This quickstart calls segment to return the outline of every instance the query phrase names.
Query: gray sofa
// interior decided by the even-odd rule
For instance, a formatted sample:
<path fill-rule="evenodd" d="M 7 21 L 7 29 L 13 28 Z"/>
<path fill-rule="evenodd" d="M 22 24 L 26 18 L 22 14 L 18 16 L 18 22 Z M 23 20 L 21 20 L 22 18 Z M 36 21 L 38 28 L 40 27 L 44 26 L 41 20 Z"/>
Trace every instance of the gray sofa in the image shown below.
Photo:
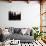
<path fill-rule="evenodd" d="M 8 37 L 12 40 L 13 39 L 18 40 L 20 40 L 21 43 L 28 43 L 33 42 L 34 39 L 33 36 L 25 35 L 23 35 L 15 33 L 15 34 L 12 35 L 12 34 Z"/>
<path fill-rule="evenodd" d="M 7 30 L 11 33 L 9 36 L 5 36 L 5 39 L 10 39 L 11 40 L 15 39 L 16 40 L 20 40 L 21 43 L 28 43 L 33 42 L 34 38 L 32 35 L 32 29 L 29 36 L 28 33 L 24 34 L 24 36 L 21 32 L 21 29 L 27 29 L 25 28 L 15 28 L 11 27 Z"/>

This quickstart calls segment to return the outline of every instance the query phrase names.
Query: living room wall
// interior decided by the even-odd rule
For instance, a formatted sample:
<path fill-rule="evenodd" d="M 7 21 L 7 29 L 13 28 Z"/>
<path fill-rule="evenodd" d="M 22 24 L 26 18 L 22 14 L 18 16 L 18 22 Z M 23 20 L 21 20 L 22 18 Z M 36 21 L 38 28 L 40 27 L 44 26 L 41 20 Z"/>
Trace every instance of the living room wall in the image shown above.
<path fill-rule="evenodd" d="M 8 27 L 16 27 L 19 28 L 17 27 L 22 28 L 26 27 L 24 28 L 30 27 L 30 28 L 34 26 L 40 26 L 40 4 L 36 1 L 31 1 L 31 2 L 27 4 L 26 2 L 20 2 L 22 1 L 16 2 L 18 1 L 10 3 L 6 2 L 1 2 L 0 0 L 0 28 L 1 26 Z M 21 20 L 17 20 L 11 21 L 8 19 L 8 12 L 10 11 L 17 12 L 15 13 L 21 12 Z"/>

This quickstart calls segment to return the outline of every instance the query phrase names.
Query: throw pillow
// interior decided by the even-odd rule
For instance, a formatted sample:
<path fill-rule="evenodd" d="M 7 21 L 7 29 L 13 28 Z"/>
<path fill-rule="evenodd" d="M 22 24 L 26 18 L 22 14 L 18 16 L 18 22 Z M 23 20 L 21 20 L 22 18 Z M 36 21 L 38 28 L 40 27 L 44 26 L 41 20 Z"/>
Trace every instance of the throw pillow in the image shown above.
<path fill-rule="evenodd" d="M 28 29 L 24 28 L 20 30 L 22 31 L 21 32 L 23 35 L 26 34 L 27 30 Z"/>
<path fill-rule="evenodd" d="M 9 33 L 14 34 L 14 27 L 9 27 L 8 32 L 11 32 Z"/>
<path fill-rule="evenodd" d="M 14 33 L 20 33 L 21 29 L 19 28 L 15 28 L 14 31 Z"/>

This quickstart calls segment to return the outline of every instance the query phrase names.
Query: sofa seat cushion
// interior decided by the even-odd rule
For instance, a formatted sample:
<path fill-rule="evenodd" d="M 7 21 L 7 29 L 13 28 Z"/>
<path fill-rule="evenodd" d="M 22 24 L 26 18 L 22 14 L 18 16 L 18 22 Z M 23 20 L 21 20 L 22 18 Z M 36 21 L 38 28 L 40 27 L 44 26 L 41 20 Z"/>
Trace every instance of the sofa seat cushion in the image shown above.
<path fill-rule="evenodd" d="M 23 39 L 25 42 L 28 41 L 26 42 L 30 42 L 35 39 L 33 38 L 35 37 L 27 35 L 23 35 L 15 33 L 15 34 L 9 36 L 9 37 L 11 40 L 15 39 L 16 40 L 20 40 L 22 43 Z"/>

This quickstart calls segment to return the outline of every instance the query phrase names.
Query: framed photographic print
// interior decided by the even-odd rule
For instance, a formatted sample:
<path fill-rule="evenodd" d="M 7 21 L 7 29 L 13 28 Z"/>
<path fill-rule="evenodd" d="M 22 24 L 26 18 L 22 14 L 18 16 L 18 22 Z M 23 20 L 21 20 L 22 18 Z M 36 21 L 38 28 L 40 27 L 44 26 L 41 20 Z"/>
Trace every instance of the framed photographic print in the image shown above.
<path fill-rule="evenodd" d="M 9 11 L 9 20 L 21 20 L 21 13 L 17 14 L 16 13 L 16 12 Z"/>

